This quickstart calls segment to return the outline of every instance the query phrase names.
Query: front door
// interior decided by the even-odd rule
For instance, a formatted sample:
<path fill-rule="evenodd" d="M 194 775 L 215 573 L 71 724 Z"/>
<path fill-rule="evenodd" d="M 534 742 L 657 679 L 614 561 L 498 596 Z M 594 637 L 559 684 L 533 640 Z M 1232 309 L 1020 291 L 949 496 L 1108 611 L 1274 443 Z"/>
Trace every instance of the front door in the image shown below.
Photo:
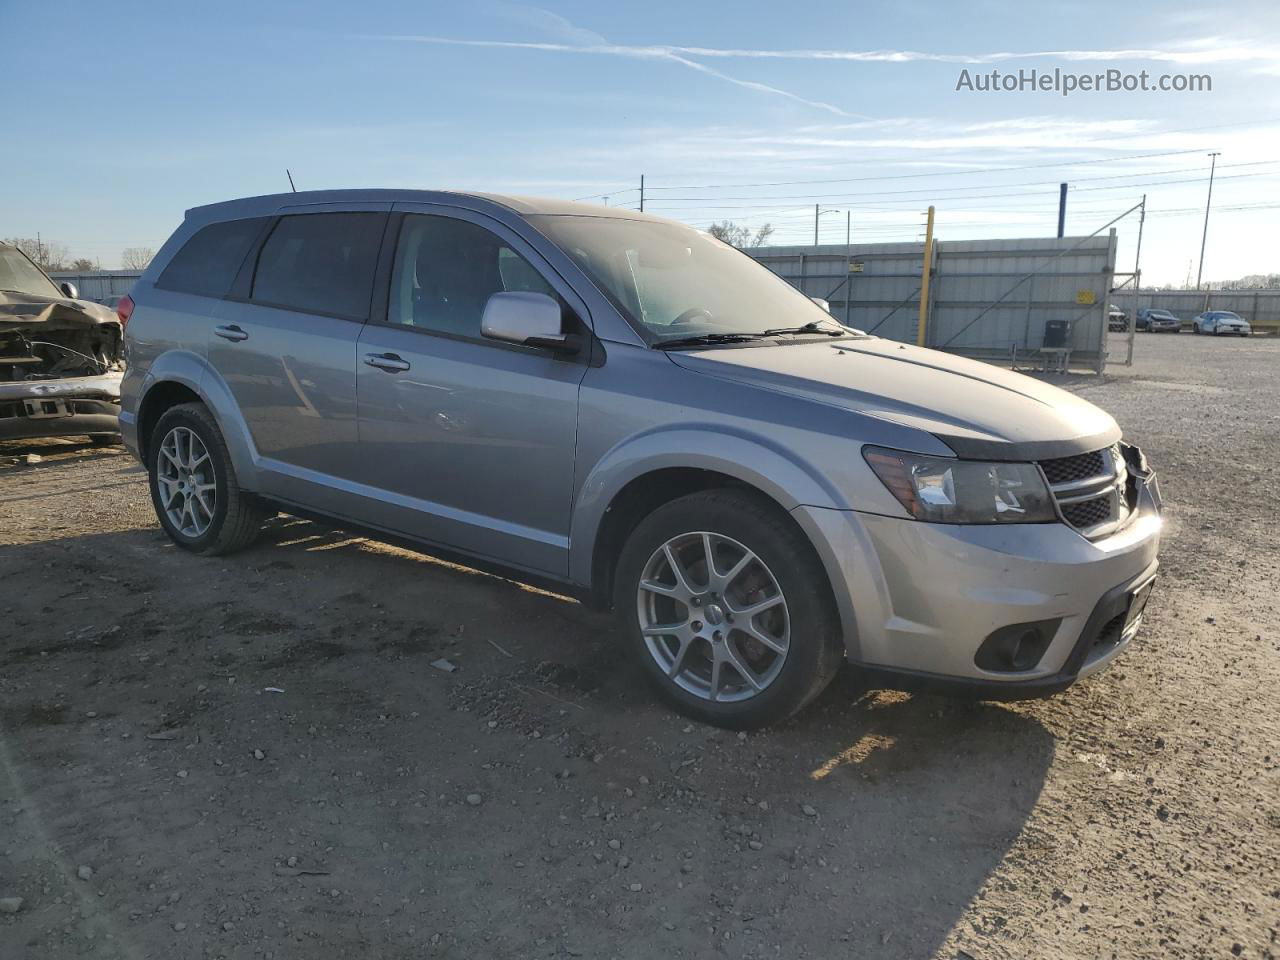
<path fill-rule="evenodd" d="M 508 564 L 558 576 L 566 575 L 579 390 L 586 368 L 585 357 L 565 359 L 543 349 L 505 344 L 480 336 L 481 315 L 490 294 L 516 290 L 547 293 L 567 305 L 577 299 L 523 239 L 482 215 L 451 209 L 446 213 L 405 213 L 399 232 L 385 317 L 374 317 L 361 333 L 356 366 L 362 481 L 377 490 L 373 523 Z"/>

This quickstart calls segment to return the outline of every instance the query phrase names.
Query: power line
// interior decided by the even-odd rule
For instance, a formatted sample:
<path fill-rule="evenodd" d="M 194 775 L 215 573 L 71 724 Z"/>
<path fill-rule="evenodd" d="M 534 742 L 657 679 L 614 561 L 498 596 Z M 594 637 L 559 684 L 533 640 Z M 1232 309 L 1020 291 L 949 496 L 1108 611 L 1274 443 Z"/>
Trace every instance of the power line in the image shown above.
<path fill-rule="evenodd" d="M 1036 181 L 1005 184 L 988 184 L 934 188 L 924 188 L 851 194 L 845 196 L 889 196 L 909 194 L 919 194 L 936 195 L 939 190 L 948 192 L 990 189 L 994 187 L 1024 187 L 1057 185 L 1059 181 Z M 796 195 L 730 197 L 664 197 L 662 202 L 741 201 L 820 200 L 824 202 L 839 202 L 829 194 L 800 194 Z M 1157 176 L 1165 176 L 1179 173 L 1200 171 L 1201 167 L 1187 167 L 1168 170 L 1152 170 L 1139 173 L 1077 178 L 1070 182 L 1075 183 Z M 1263 165 L 1275 165 L 1280 161 L 1272 160 L 1222 165 L 1225 167 L 1247 167 Z"/>
<path fill-rule="evenodd" d="M 1019 170 L 1064 167 L 1200 153 L 1201 150 L 1190 149 L 1085 160 L 1072 160 L 1050 163 L 998 166 L 963 170 L 832 179 L 815 179 L 751 183 L 649 186 L 647 190 L 709 189 L 749 188 L 834 183 L 843 183 L 950 176 L 963 176 Z M 868 159 L 865 163 L 898 163 L 921 160 L 916 156 L 886 160 Z"/>
<path fill-rule="evenodd" d="M 972 199 L 982 199 L 1039 195 L 1040 191 L 1020 191 L 958 196 L 944 196 L 933 190 L 889 191 L 887 194 L 903 193 L 922 194 L 931 199 L 964 201 Z M 707 204 L 691 207 L 652 207 L 649 209 L 682 212 L 709 210 L 777 209 L 778 203 L 755 204 L 741 203 L 732 205 L 719 205 Z M 1106 190 L 1123 190 L 1146 186 L 1176 185 L 1186 183 L 1200 183 L 1202 178 L 1171 180 L 1151 180 L 1110 186 L 1078 188 L 1077 192 L 1090 192 Z M 864 193 L 833 197 L 827 196 L 824 202 L 840 206 L 850 206 L 856 208 L 863 206 L 854 198 L 865 197 L 885 197 L 887 193 Z M 1233 180 L 1263 176 L 1268 177 L 1280 176 L 1280 171 L 1245 174 L 1239 174 L 1217 178 L 1221 180 Z M 899 199 L 883 199 L 876 202 L 887 204 L 918 204 L 923 198 L 908 198 Z M 722 198 L 678 198 L 690 200 L 718 200 Z M 983 189 L 983 187 L 971 188 L 943 188 L 947 190 L 964 189 Z M 1019 186 L 1027 186 L 1032 184 L 1019 184 Z M 792 209 L 797 204 L 786 207 Z"/>

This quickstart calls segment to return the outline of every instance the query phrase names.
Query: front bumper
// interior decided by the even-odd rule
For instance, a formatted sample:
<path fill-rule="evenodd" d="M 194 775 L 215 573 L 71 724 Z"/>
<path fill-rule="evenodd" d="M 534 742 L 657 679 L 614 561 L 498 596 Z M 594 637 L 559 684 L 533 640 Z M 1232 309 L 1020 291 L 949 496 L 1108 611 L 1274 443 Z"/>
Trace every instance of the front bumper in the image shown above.
<path fill-rule="evenodd" d="M 99 434 L 113 434 L 119 431 L 120 386 L 121 373 L 109 373 L 100 376 L 49 380 L 23 381 L 0 383 L 0 440 L 24 439 Z"/>
<path fill-rule="evenodd" d="M 1127 609 L 1131 595 L 1155 576 L 1162 523 L 1154 477 L 1140 483 L 1136 512 L 1124 528 L 1106 538 L 1090 542 L 1065 523 L 988 526 L 945 525 L 845 511 L 800 507 L 797 518 L 812 534 L 832 578 L 845 627 L 848 659 L 867 672 L 869 678 L 892 687 L 950 687 L 994 699 L 1013 699 L 1051 694 L 1106 666 L 1127 646 L 1138 624 L 1115 633 L 1116 617 Z M 1010 625 L 1058 621 L 1041 656 L 1028 670 L 983 670 L 974 659 L 989 635 Z"/>

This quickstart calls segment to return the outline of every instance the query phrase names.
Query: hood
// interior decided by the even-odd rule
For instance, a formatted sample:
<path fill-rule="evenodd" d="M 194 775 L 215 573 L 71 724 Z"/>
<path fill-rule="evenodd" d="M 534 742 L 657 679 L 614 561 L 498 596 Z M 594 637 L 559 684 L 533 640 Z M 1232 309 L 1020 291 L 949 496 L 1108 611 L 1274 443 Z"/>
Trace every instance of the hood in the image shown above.
<path fill-rule="evenodd" d="M 945 443 L 960 457 L 996 460 L 1034 460 L 1070 456 L 1108 446 L 1120 439 L 1120 430 L 1110 415 L 1063 389 L 980 361 L 873 337 L 760 347 L 671 352 L 668 356 L 681 367 L 701 374 L 738 381 L 821 402 L 931 433 Z"/>
<path fill-rule="evenodd" d="M 119 320 L 115 313 L 103 305 L 82 300 L 10 291 L 0 289 L 0 331 L 37 326 L 44 332 L 93 328 L 103 324 L 112 323 L 119 325 Z"/>

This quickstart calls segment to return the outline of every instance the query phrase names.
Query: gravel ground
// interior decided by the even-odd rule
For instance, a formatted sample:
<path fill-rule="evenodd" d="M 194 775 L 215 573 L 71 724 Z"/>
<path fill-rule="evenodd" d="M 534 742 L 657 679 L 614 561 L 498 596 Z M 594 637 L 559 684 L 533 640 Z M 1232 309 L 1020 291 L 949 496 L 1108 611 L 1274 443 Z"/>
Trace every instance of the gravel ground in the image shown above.
<path fill-rule="evenodd" d="M 1141 336 L 1137 366 L 1068 385 L 1111 411 L 1156 464 L 1169 510 L 1163 573 L 1142 634 L 1115 667 L 1048 701 L 1002 705 L 865 690 L 846 675 L 805 715 L 781 728 L 747 737 L 694 725 L 659 708 L 612 649 L 606 621 L 566 600 L 303 521 L 280 517 L 255 549 L 228 559 L 193 558 L 168 545 L 152 516 L 142 473 L 126 454 L 60 441 L 0 446 L 0 958 L 576 957 L 1177 958 L 1280 956 L 1280 556 L 1275 523 L 1280 427 L 1280 339 L 1220 342 L 1185 336 Z"/>

